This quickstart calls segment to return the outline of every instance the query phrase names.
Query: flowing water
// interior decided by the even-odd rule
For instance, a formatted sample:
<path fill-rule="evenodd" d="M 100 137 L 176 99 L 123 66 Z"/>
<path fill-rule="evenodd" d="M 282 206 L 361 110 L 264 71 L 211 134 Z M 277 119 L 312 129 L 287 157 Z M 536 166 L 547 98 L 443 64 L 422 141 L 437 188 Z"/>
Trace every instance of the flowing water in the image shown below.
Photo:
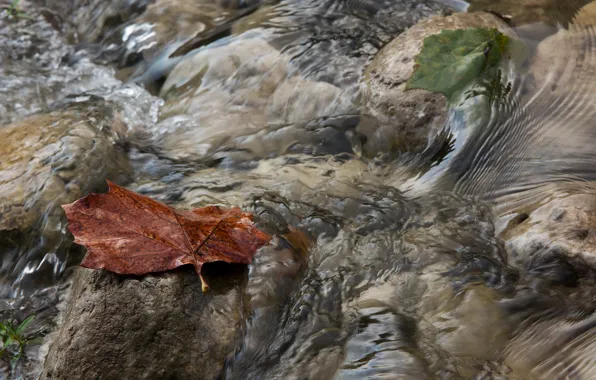
<path fill-rule="evenodd" d="M 252 312 L 235 353 L 224 364 L 223 379 L 299 379 L 592 379 L 596 378 L 596 149 L 596 7 L 587 0 L 494 1 L 358 0 L 215 1 L 139 0 L 88 1 L 70 0 L 33 0 L 17 4 L 24 14 L 18 14 L 10 3 L 3 3 L 0 18 L 0 160 L 0 270 L 1 320 L 37 314 L 31 333 L 44 336 L 54 329 L 68 289 L 68 277 L 85 252 L 73 244 L 60 206 L 93 191 L 105 191 L 105 177 L 178 208 L 192 208 L 209 204 L 236 205 L 255 214 L 260 227 L 276 235 L 297 228 L 308 236 L 309 246 L 298 259 L 286 250 L 261 250 L 250 267 L 246 292 Z M 414 24 L 431 16 L 478 10 L 492 11 L 507 22 L 523 49 L 503 78 L 509 89 L 495 97 L 473 98 L 450 108 L 444 125 L 417 150 L 403 149 L 392 123 L 377 117 L 366 107 L 365 69 L 380 49 Z M 48 345 L 31 344 L 15 369 L 3 362 L 4 377 L 36 378 Z"/>

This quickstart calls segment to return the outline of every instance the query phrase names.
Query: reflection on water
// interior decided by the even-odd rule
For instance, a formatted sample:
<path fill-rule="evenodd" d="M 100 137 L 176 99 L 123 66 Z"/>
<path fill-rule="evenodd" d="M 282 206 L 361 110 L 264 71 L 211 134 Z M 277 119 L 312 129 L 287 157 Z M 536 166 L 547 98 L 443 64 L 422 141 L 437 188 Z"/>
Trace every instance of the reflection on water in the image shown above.
<path fill-rule="evenodd" d="M 596 108 L 596 6 L 585 1 L 503 1 L 493 2 L 348 0 L 257 2 L 251 1 L 143 2 L 111 1 L 57 12 L 51 0 L 23 2 L 30 17 L 15 20 L 5 6 L 0 17 L 1 125 L 0 194 L 1 317 L 21 319 L 36 312 L 35 333 L 48 333 L 68 288 L 62 282 L 83 253 L 72 244 L 59 205 L 104 188 L 106 177 L 176 207 L 189 208 L 208 204 L 237 205 L 255 214 L 260 227 L 278 236 L 273 245 L 260 250 L 251 266 L 246 291 L 250 313 L 241 342 L 227 360 L 222 377 L 229 379 L 289 378 L 326 379 L 392 378 L 399 379 L 595 379 L 596 325 L 596 203 L 594 155 Z M 443 129 L 418 152 L 395 150 L 395 126 L 372 116 L 362 97 L 363 71 L 382 47 L 423 18 L 467 10 L 493 10 L 510 23 L 521 47 L 506 67 L 471 90 L 449 109 Z M 24 364 L 11 372 L 14 378 L 29 378 L 38 372 L 45 347 L 32 346 Z"/>

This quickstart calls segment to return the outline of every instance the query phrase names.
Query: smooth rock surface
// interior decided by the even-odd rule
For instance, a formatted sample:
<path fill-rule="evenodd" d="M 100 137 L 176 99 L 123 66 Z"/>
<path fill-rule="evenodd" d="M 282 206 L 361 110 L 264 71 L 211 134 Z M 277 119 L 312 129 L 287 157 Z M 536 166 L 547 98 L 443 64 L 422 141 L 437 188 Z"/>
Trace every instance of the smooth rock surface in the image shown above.
<path fill-rule="evenodd" d="M 2 268 L 2 284 L 15 291 L 30 286 L 29 282 L 42 283 L 59 277 L 66 268 L 55 265 L 57 260 L 69 261 L 68 247 L 72 244 L 68 235 L 63 211 L 60 206 L 72 202 L 90 192 L 106 188 L 105 178 L 121 183 L 126 181 L 131 169 L 123 148 L 117 143 L 126 129 L 125 124 L 110 107 L 102 106 L 93 107 L 87 104 L 83 110 L 76 105 L 68 109 L 33 116 L 16 123 L 0 126 L 0 204 L 0 252 L 6 259 L 14 260 L 12 265 Z M 37 269 L 28 276 L 25 267 Z M 57 258 L 56 253 L 60 247 L 64 250 Z"/>
<path fill-rule="evenodd" d="M 161 274 L 140 277 L 122 276 L 99 270 L 77 269 L 72 286 L 72 294 L 60 329 L 46 359 L 42 380 L 79 379 L 215 379 L 221 371 L 225 357 L 231 350 L 242 319 L 243 267 L 236 267 L 230 275 L 230 266 L 225 265 L 218 277 L 208 278 L 211 288 L 206 294 L 202 292 L 199 278 L 190 267 Z"/>
<path fill-rule="evenodd" d="M 530 70 L 538 88 L 542 88 L 543 92 L 549 95 L 571 94 L 576 97 L 581 96 L 585 98 L 576 100 L 576 103 L 583 104 L 588 100 L 588 105 L 592 105 L 591 100 L 592 91 L 596 86 L 594 75 L 596 71 L 596 63 L 590 51 L 594 48 L 594 31 L 592 25 L 596 25 L 596 5 L 592 4 L 583 8 L 577 15 L 567 29 L 562 29 L 540 42 L 532 59 Z"/>
<path fill-rule="evenodd" d="M 306 80 L 295 73 L 296 69 L 289 63 L 289 59 L 260 38 L 238 39 L 230 43 L 206 49 L 180 62 L 169 75 L 160 94 L 166 99 L 161 116 L 161 121 L 157 124 L 150 140 L 162 150 L 162 154 L 173 158 L 200 159 L 216 152 L 242 149 L 259 157 L 279 154 L 280 144 L 268 144 L 262 138 L 272 129 L 278 129 L 278 135 L 283 135 L 283 125 L 308 122 L 319 117 L 340 115 L 350 109 L 350 103 L 345 99 L 340 89 L 328 83 Z M 280 148 L 286 148 L 296 143 L 296 135 L 284 139 L 288 142 Z M 251 148 L 245 146 L 246 140 L 251 140 Z"/>
<path fill-rule="evenodd" d="M 104 182 L 106 176 L 118 180 L 128 169 L 126 155 L 115 143 L 125 127 L 121 121 L 106 115 L 94 114 L 91 109 L 84 112 L 55 112 L 33 116 L 18 122 L 0 127 L 0 139 L 4 142 L 0 146 L 0 155 L 5 158 L 0 163 L 0 212 L 3 216 L 0 226 L 0 231 L 28 228 L 46 212 L 49 204 L 58 205 L 71 202 Z"/>
<path fill-rule="evenodd" d="M 478 13 L 458 13 L 447 17 L 437 16 L 421 21 L 393 40 L 379 51 L 366 70 L 363 85 L 363 103 L 373 116 L 380 120 L 382 124 L 373 138 L 389 140 L 394 150 L 414 152 L 422 151 L 443 126 L 447 117 L 447 102 L 443 95 L 419 89 L 405 91 L 406 82 L 414 72 L 415 59 L 422 49 L 424 38 L 445 30 L 472 28 L 496 28 L 505 33 L 511 33 L 507 25 L 500 19 L 489 13 L 480 12 Z"/>

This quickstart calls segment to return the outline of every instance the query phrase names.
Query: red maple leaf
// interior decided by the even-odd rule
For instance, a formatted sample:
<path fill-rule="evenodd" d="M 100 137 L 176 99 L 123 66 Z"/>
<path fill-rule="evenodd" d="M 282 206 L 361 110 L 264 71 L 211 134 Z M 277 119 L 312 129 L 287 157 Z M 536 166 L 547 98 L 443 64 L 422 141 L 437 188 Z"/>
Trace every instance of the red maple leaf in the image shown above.
<path fill-rule="evenodd" d="M 116 273 L 141 275 L 153 272 L 165 271 L 187 264 L 193 264 L 201 279 L 205 291 L 208 287 L 201 273 L 202 264 L 210 262 L 221 261 L 232 263 L 250 264 L 257 249 L 267 243 L 272 238 L 255 227 L 251 214 L 243 212 L 238 208 L 227 209 L 214 206 L 209 206 L 189 211 L 180 211 L 147 197 L 135 193 L 108 181 L 110 192 L 103 194 L 91 194 L 70 204 L 62 206 L 69 222 L 69 228 L 75 238 L 75 242 L 85 246 L 88 252 L 81 265 L 88 268 L 109 270 Z"/>

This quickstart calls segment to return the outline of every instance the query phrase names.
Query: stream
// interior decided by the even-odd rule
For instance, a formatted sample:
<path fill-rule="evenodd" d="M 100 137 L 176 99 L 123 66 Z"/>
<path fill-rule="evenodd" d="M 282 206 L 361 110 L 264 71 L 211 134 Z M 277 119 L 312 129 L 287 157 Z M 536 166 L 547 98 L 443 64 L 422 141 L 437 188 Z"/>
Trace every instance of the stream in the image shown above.
<path fill-rule="evenodd" d="M 179 209 L 190 209 L 208 205 L 237 206 L 255 215 L 257 226 L 275 237 L 272 245 L 260 249 L 249 268 L 232 268 L 241 289 L 237 335 L 215 372 L 222 379 L 596 379 L 596 4 L 586 0 L 155 0 L 0 0 L 0 322 L 36 315 L 26 334 L 39 338 L 27 346 L 18 362 L 0 356 L 0 379 L 80 379 L 84 375 L 50 375 L 43 362 L 69 319 L 76 269 L 86 251 L 74 242 L 61 206 L 93 192 L 107 192 L 106 179 Z M 403 91 L 404 76 L 427 30 L 451 28 L 496 27 L 518 44 L 494 83 L 484 83 L 487 92 L 447 104 L 441 95 Z M 298 231 L 309 241 L 302 245 L 284 237 Z M 192 378 L 183 372 L 142 378 Z M 107 369 L 102 378 L 125 376 Z"/>

